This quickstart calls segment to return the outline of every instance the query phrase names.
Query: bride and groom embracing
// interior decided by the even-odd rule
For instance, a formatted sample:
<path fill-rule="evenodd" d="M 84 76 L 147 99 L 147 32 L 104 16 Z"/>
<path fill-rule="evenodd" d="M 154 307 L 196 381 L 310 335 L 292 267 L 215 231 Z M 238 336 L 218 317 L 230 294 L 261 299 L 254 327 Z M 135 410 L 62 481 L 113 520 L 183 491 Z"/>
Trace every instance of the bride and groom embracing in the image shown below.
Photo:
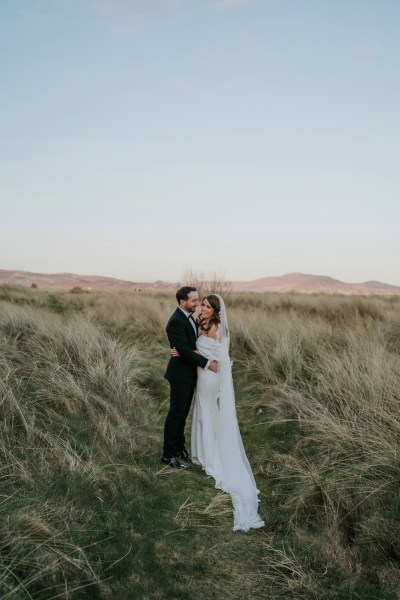
<path fill-rule="evenodd" d="M 215 479 L 215 487 L 230 494 L 234 510 L 234 531 L 247 531 L 264 525 L 258 514 L 258 492 L 251 468 L 244 450 L 236 416 L 235 399 L 229 353 L 229 332 L 224 300 L 217 294 L 211 294 L 202 299 L 199 326 L 192 317 L 199 303 L 198 293 L 195 287 L 185 286 L 176 293 L 178 307 L 169 320 L 166 329 L 171 348 L 171 357 L 164 376 L 170 383 L 170 408 L 164 425 L 164 448 L 161 462 L 177 469 L 185 469 L 188 463 L 200 464 L 207 474 Z M 185 445 L 184 430 L 193 395 L 195 399 L 192 421 L 191 440 L 192 459 Z"/>

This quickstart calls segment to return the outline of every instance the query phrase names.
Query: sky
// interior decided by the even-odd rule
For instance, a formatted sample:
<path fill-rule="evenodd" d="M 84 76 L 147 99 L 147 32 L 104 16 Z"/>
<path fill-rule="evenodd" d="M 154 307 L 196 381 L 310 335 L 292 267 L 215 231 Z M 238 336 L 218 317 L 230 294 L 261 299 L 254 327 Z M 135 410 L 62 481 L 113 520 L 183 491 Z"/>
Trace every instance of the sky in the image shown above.
<path fill-rule="evenodd" d="M 294 272 L 321 274 L 352 282 L 375 280 L 400 285 L 400 109 L 400 2 L 394 0 L 132 0 L 0 0 L 0 268 L 49 273 L 67 272 L 110 276 L 135 281 L 181 281 L 186 272 L 214 274 L 229 280 L 248 280 Z"/>

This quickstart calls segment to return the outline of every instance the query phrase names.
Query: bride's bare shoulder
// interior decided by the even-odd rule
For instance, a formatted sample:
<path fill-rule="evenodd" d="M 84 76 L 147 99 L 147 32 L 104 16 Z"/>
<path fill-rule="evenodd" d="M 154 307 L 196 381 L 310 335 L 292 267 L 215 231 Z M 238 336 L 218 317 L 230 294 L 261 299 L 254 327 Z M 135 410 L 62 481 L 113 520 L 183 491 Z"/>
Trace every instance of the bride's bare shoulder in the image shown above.
<path fill-rule="evenodd" d="M 216 324 L 212 324 L 207 334 L 208 336 L 214 339 L 217 339 L 218 329 L 218 325 Z"/>

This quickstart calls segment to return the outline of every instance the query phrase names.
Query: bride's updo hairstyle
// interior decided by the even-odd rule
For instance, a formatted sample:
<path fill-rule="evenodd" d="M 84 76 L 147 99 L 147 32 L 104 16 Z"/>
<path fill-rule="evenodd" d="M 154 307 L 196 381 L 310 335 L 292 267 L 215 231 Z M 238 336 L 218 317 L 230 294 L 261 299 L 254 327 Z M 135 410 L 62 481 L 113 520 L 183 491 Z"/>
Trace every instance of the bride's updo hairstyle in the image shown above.
<path fill-rule="evenodd" d="M 216 325 L 218 326 L 221 322 L 220 317 L 220 313 L 221 307 L 219 299 L 216 295 L 212 294 L 204 297 L 201 301 L 207 300 L 212 308 L 214 309 L 214 313 L 209 321 L 208 325 L 202 324 L 202 316 L 199 317 L 200 325 L 200 329 L 205 332 L 209 331 L 212 325 Z"/>

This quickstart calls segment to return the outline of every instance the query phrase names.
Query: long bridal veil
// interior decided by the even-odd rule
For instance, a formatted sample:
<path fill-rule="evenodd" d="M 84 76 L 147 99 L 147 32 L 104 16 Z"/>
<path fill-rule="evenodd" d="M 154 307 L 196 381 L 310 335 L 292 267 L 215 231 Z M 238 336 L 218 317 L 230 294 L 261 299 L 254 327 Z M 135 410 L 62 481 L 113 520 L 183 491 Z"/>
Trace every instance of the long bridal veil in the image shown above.
<path fill-rule="evenodd" d="M 234 531 L 247 531 L 252 528 L 259 528 L 265 525 L 258 515 L 259 492 L 248 460 L 244 449 L 236 415 L 235 397 L 231 369 L 231 363 L 229 353 L 230 338 L 225 305 L 221 296 L 217 295 L 221 304 L 220 316 L 221 322 L 218 332 L 218 340 L 221 344 L 219 369 L 220 373 L 219 402 L 219 408 L 216 426 L 217 432 L 217 441 L 219 448 L 222 466 L 222 481 L 220 487 L 231 495 L 234 511 Z"/>

